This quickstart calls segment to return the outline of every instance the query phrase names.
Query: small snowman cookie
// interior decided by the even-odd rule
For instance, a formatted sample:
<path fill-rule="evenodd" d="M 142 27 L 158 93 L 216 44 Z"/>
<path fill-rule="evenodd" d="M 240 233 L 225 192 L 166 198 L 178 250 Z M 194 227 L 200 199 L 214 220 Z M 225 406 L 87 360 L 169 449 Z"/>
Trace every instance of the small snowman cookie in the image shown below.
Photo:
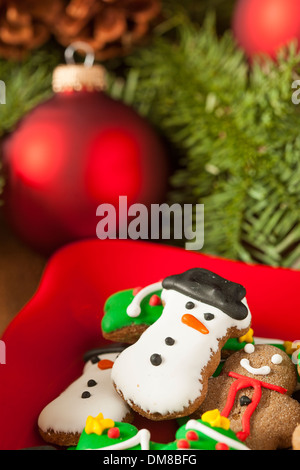
<path fill-rule="evenodd" d="M 206 411 L 216 408 L 220 410 L 223 417 L 229 418 L 231 428 L 240 440 L 253 450 L 270 450 L 283 449 L 291 447 L 293 433 L 296 427 L 300 422 L 300 404 L 295 400 L 291 396 L 295 389 L 297 382 L 295 366 L 287 354 L 276 346 L 264 344 L 257 345 L 247 344 L 243 351 L 234 353 L 226 362 L 219 377 L 209 379 L 207 397 L 193 417 L 200 418 Z"/>
<path fill-rule="evenodd" d="M 178 275 L 170 276 L 162 282 L 162 298 L 164 309 L 159 319 L 144 332 L 137 342 L 123 351 L 115 362 L 112 371 L 112 379 L 117 391 L 133 410 L 152 420 L 172 419 L 189 415 L 199 407 L 206 395 L 208 378 L 213 374 L 219 365 L 222 347 L 230 337 L 240 337 L 250 329 L 251 317 L 245 298 L 245 288 L 204 269 L 196 268 Z M 140 312 L 140 303 L 143 297 L 142 290 L 134 299 L 128 310 L 128 316 L 138 316 Z"/>
<path fill-rule="evenodd" d="M 115 348 L 94 350 L 85 355 L 85 360 L 87 361 L 84 367 L 82 376 L 74 382 L 61 394 L 44 408 L 40 414 L 38 420 L 38 425 L 40 434 L 46 442 L 60 446 L 71 446 L 76 445 L 85 426 L 87 416 L 102 413 L 106 419 L 108 416 L 117 421 L 129 422 L 133 419 L 131 410 L 116 392 L 113 386 L 111 378 L 111 372 L 114 361 L 122 348 L 116 346 Z"/>

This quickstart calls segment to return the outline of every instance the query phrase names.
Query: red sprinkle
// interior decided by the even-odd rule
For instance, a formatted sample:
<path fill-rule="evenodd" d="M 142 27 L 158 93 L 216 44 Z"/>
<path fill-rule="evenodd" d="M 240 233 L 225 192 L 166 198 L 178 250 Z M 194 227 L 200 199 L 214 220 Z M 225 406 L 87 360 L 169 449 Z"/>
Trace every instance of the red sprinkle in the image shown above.
<path fill-rule="evenodd" d="M 135 296 L 144 288 L 140 287 L 137 287 L 133 289 L 133 295 Z"/>
<path fill-rule="evenodd" d="M 153 295 L 150 299 L 149 301 L 149 305 L 152 306 L 158 306 L 162 304 L 162 302 L 159 296 L 155 295 Z"/>
<path fill-rule="evenodd" d="M 217 443 L 215 447 L 216 450 L 221 450 L 221 451 L 225 450 L 229 450 L 229 448 L 227 444 L 221 443 Z"/>
<path fill-rule="evenodd" d="M 107 435 L 109 438 L 116 439 L 120 437 L 120 432 L 119 428 L 115 427 L 108 429 Z"/>
<path fill-rule="evenodd" d="M 177 448 L 182 449 L 186 449 L 190 448 L 190 445 L 188 441 L 184 439 L 181 439 L 177 441 Z"/>
<path fill-rule="evenodd" d="M 188 440 L 195 441 L 199 440 L 198 434 L 194 431 L 188 431 L 186 434 L 186 439 Z"/>

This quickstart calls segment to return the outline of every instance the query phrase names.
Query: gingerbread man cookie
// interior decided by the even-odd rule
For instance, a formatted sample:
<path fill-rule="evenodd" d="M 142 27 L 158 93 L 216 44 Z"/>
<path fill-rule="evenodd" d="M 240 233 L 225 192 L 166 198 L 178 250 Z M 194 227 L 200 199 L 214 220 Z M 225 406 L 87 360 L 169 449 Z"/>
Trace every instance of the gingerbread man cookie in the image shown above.
<path fill-rule="evenodd" d="M 208 378 L 213 374 L 219 365 L 222 347 L 230 337 L 240 337 L 250 329 L 251 315 L 245 299 L 246 291 L 243 286 L 229 281 L 205 269 L 195 268 L 178 275 L 167 277 L 162 283 L 162 297 L 164 308 L 160 318 L 144 332 L 137 342 L 123 351 L 115 362 L 112 371 L 112 379 L 119 394 L 135 411 L 152 420 L 170 419 L 189 415 L 199 407 L 206 395 Z M 137 295 L 128 309 L 129 316 L 140 315 L 140 299 Z"/>
<path fill-rule="evenodd" d="M 289 448 L 292 443 L 292 436 L 295 429 L 300 422 L 300 404 L 295 400 L 291 396 L 295 389 L 297 382 L 297 376 L 295 366 L 287 354 L 277 347 L 270 345 L 257 345 L 247 344 L 243 351 L 234 353 L 225 363 L 220 376 L 210 379 L 206 399 L 194 415 L 197 419 L 204 413 L 212 409 L 219 409 L 222 416 L 229 418 L 231 423 L 230 427 L 236 434 L 238 438 L 253 450 L 272 450 Z"/>

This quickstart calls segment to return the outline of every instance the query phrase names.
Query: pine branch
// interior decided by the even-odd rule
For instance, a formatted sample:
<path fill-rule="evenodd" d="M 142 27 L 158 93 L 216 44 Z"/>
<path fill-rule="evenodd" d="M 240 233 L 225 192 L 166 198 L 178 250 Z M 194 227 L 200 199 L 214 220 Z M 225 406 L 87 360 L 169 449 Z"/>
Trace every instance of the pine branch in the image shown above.
<path fill-rule="evenodd" d="M 293 45 L 279 56 L 278 63 L 268 62 L 253 65 L 251 69 L 228 32 L 219 38 L 216 32 L 214 18 L 210 15 L 201 29 L 195 28 L 187 22 L 177 29 L 178 37 L 177 45 L 164 38 L 157 39 L 151 48 L 129 58 L 128 63 L 130 70 L 125 88 L 131 81 L 131 104 L 147 116 L 169 140 L 178 168 L 171 180 L 173 190 L 169 197 L 170 203 L 205 203 L 205 252 L 250 262 L 257 262 L 277 266 L 294 266 L 300 256 L 299 186 L 300 180 L 299 135 L 300 115 L 299 108 L 293 105 L 291 99 L 291 85 L 294 80 L 300 57 Z"/>

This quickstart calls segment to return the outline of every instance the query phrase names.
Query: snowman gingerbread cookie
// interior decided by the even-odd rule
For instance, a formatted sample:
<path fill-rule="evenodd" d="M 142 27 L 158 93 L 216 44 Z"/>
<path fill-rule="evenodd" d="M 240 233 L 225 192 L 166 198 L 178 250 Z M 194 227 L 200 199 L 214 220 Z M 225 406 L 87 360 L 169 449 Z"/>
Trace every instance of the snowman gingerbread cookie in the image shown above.
<path fill-rule="evenodd" d="M 110 348 L 106 348 L 89 351 L 84 357 L 85 363 L 82 375 L 75 381 L 63 392 L 43 409 L 38 418 L 38 425 L 39 431 L 44 440 L 49 443 L 60 446 L 69 446 L 76 445 L 85 426 L 87 416 L 96 413 L 102 412 L 105 418 L 110 417 L 116 421 L 125 422 L 131 422 L 133 418 L 131 410 L 115 391 L 111 379 L 111 371 L 114 361 L 119 353 L 124 349 L 122 345 L 114 345 Z"/>
<path fill-rule="evenodd" d="M 242 285 L 232 282 L 204 269 L 194 268 L 181 274 L 170 276 L 162 281 L 162 298 L 164 309 L 158 320 L 147 329 L 135 343 L 124 350 L 116 360 L 112 369 L 112 379 L 116 390 L 132 409 L 151 420 L 171 419 L 190 415 L 199 407 L 205 398 L 208 379 L 216 370 L 220 362 L 222 348 L 229 338 L 242 336 L 250 329 L 251 316 L 246 300 L 246 290 Z M 141 310 L 140 305 L 143 295 L 142 290 L 133 300 L 127 311 L 129 316 L 138 316 Z"/>
<path fill-rule="evenodd" d="M 295 429 L 300 422 L 300 403 L 291 397 L 297 384 L 297 378 L 295 366 L 289 356 L 282 350 L 272 345 L 263 344 L 257 345 L 248 344 L 243 351 L 235 353 L 226 361 L 220 376 L 210 379 L 206 398 L 193 417 L 198 418 L 207 411 L 215 408 L 220 410 L 222 416 L 230 419 L 230 427 L 236 434 L 238 438 L 253 450 L 272 450 L 290 448 L 292 444 L 292 437 Z"/>

